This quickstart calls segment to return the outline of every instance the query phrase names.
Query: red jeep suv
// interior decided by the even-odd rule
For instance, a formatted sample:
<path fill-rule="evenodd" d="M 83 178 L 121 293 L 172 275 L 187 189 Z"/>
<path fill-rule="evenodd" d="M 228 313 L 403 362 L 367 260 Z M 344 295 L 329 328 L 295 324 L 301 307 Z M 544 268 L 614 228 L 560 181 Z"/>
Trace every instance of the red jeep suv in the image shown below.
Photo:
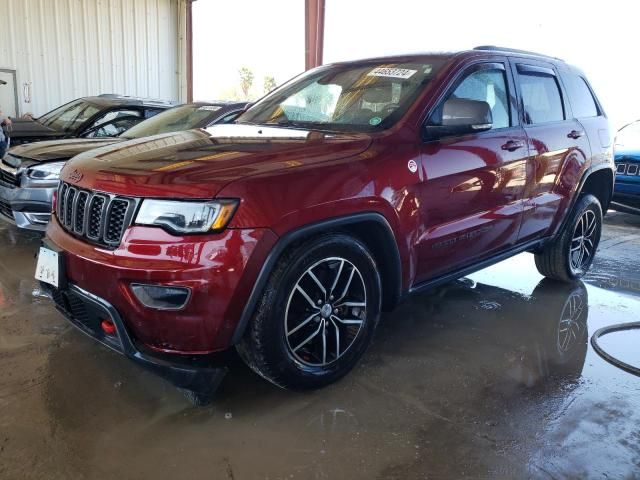
<path fill-rule="evenodd" d="M 93 150 L 77 156 L 63 168 L 52 221 L 39 254 L 36 277 L 49 286 L 58 309 L 75 325 L 97 340 L 171 379 L 176 385 L 200 392 L 214 381 L 214 353 L 234 347 L 253 370 L 280 387 L 307 389 L 330 384 L 352 369 L 370 343 L 382 310 L 390 310 L 408 294 L 457 278 L 523 251 L 534 252 L 537 268 L 545 276 L 568 282 L 583 275 L 592 263 L 614 183 L 612 140 L 606 115 L 582 72 L 559 59 L 505 48 L 483 47 L 452 54 L 417 54 L 324 65 L 296 77 L 257 102 L 233 124 L 153 136 Z"/>

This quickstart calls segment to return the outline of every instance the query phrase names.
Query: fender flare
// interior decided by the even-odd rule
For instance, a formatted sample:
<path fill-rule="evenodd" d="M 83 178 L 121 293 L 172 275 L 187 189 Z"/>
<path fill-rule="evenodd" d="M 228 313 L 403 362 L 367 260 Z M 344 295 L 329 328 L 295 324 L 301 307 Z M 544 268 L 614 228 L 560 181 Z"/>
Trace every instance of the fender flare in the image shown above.
<path fill-rule="evenodd" d="M 613 182 L 615 182 L 615 170 L 608 164 L 600 164 L 595 166 L 590 166 L 583 174 L 572 198 L 562 221 L 554 232 L 553 236 L 555 236 L 564 229 L 574 208 L 582 192 L 582 190 L 589 176 L 596 172 L 603 170 L 610 170 L 613 174 Z M 609 206 L 603 206 L 603 213 L 606 212 L 606 208 Z M 612 195 L 613 191 L 614 183 L 612 183 Z"/>
<path fill-rule="evenodd" d="M 388 221 L 382 214 L 373 212 L 363 212 L 337 217 L 302 226 L 280 237 L 267 256 L 260 270 L 233 334 L 231 344 L 237 344 L 241 339 L 252 317 L 261 295 L 277 262 L 285 250 L 295 242 L 310 235 L 348 227 L 367 222 L 375 222 L 382 227 L 385 234 L 385 241 L 390 250 L 385 252 L 392 261 L 392 267 L 389 272 L 391 276 L 387 284 L 395 288 L 390 293 L 392 302 L 398 302 L 401 296 L 402 280 L 402 272 L 401 259 L 395 235 Z"/>

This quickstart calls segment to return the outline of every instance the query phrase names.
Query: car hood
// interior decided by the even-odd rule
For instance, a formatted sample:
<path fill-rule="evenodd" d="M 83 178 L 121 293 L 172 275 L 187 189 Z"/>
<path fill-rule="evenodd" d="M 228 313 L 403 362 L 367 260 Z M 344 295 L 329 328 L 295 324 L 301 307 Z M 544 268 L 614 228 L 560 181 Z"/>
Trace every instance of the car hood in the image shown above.
<path fill-rule="evenodd" d="M 621 150 L 616 150 L 615 155 L 615 161 L 627 161 L 640 162 L 640 149 L 619 149 Z"/>
<path fill-rule="evenodd" d="M 11 149 L 8 161 L 13 167 L 28 166 L 35 164 L 59 160 L 66 160 L 76 155 L 101 146 L 110 145 L 114 143 L 124 141 L 119 138 L 102 138 L 100 139 L 66 139 L 36 142 L 17 146 Z"/>
<path fill-rule="evenodd" d="M 12 119 L 11 131 L 10 132 L 10 137 L 15 140 L 27 139 L 33 137 L 37 138 L 56 137 L 64 136 L 65 132 L 57 130 L 47 127 L 36 121 L 25 119 Z"/>
<path fill-rule="evenodd" d="M 366 134 L 327 133 L 296 129 L 233 124 L 158 135 L 124 142 L 90 151 L 74 157 L 64 168 L 61 175 L 62 180 L 76 184 L 81 187 L 121 195 L 149 197 L 213 198 L 225 185 L 241 178 L 284 169 L 297 168 L 317 163 L 333 161 L 358 154 L 367 149 L 372 139 Z"/>

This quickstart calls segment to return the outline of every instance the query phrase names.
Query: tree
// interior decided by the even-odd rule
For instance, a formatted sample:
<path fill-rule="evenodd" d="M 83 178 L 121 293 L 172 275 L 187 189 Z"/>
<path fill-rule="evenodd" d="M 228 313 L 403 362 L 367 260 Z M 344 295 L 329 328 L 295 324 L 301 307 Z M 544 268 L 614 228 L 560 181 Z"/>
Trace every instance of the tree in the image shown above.
<path fill-rule="evenodd" d="M 268 75 L 264 77 L 263 87 L 264 89 L 264 93 L 266 94 L 270 92 L 275 89 L 277 85 L 274 77 L 270 75 Z"/>
<path fill-rule="evenodd" d="M 245 99 L 249 99 L 249 92 L 252 86 L 254 78 L 253 72 L 247 67 L 242 67 L 239 71 L 241 89 L 243 93 Z"/>

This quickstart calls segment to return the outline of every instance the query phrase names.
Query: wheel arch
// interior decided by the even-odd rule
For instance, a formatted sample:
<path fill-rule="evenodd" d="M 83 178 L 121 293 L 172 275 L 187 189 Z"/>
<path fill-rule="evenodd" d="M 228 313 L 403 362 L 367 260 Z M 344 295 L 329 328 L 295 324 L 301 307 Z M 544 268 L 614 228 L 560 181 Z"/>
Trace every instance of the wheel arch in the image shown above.
<path fill-rule="evenodd" d="M 339 233 L 351 235 L 367 246 L 379 267 L 382 281 L 382 304 L 383 310 L 390 310 L 398 303 L 401 297 L 402 285 L 402 270 L 400 254 L 394 233 L 389 223 L 382 214 L 373 212 L 365 212 L 332 218 L 319 222 L 302 226 L 286 234 L 279 239 L 269 253 L 260 270 L 232 337 L 232 344 L 238 343 L 243 336 L 246 328 L 252 317 L 273 269 L 285 251 L 307 240 L 316 234 Z"/>
<path fill-rule="evenodd" d="M 592 194 L 600 201 L 604 217 L 612 199 L 615 177 L 613 168 L 609 164 L 604 164 L 596 167 L 592 166 L 584 172 L 563 218 L 558 224 L 557 228 L 553 230 L 553 237 L 563 231 L 579 198 L 584 194 Z"/>
<path fill-rule="evenodd" d="M 611 168 L 606 167 L 597 169 L 586 174 L 582 181 L 578 195 L 585 194 L 592 194 L 599 200 L 603 211 L 603 215 L 605 214 L 610 204 L 612 198 L 615 176 Z"/>

